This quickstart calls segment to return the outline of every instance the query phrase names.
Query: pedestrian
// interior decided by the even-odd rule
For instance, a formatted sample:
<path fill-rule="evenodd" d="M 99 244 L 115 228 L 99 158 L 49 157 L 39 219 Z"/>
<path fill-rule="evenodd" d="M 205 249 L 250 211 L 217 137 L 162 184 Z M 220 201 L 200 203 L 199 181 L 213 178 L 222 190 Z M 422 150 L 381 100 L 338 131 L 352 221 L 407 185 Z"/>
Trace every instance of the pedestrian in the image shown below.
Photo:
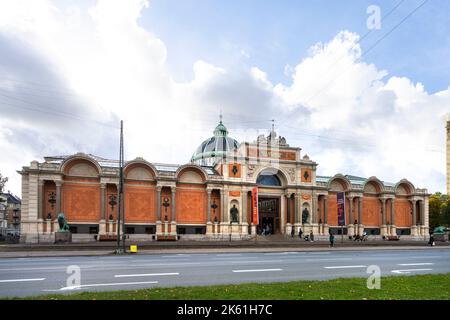
<path fill-rule="evenodd" d="M 299 233 L 299 238 L 302 239 L 302 236 L 303 232 L 300 226 L 299 228 L 299 232 L 298 235 Z"/>
<path fill-rule="evenodd" d="M 334 244 L 335 238 L 332 232 L 330 230 L 329 235 L 330 247 L 334 247 Z"/>
<path fill-rule="evenodd" d="M 291 238 L 294 238 L 295 233 L 295 229 L 293 228 L 291 228 Z"/>
<path fill-rule="evenodd" d="M 435 241 L 433 233 L 432 235 L 431 233 L 428 244 L 431 246 L 435 246 Z"/>
<path fill-rule="evenodd" d="M 314 242 L 314 235 L 312 231 L 310 231 L 309 241 L 310 240 L 312 242 Z"/>

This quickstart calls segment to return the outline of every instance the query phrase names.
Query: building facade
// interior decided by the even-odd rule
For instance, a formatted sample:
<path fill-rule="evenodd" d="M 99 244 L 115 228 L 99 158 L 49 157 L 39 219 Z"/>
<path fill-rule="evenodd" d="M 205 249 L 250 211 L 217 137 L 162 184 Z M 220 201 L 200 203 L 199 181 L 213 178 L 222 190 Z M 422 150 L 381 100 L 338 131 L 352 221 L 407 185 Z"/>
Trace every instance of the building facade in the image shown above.
<path fill-rule="evenodd" d="M 132 239 L 149 241 L 173 237 L 180 239 L 216 240 L 225 239 L 249 239 L 263 230 L 273 234 L 290 235 L 292 230 L 297 235 L 300 227 L 306 233 L 313 232 L 317 238 L 325 239 L 330 230 L 336 234 L 341 231 L 350 236 L 367 232 L 369 236 L 374 238 L 391 235 L 402 235 L 401 239 L 425 239 L 428 235 L 428 190 L 418 188 L 406 179 L 393 183 L 383 182 L 375 177 L 365 178 L 340 174 L 333 176 L 317 176 L 316 171 L 318 164 L 302 153 L 300 148 L 289 146 L 284 138 L 278 137 L 273 128 L 268 136 L 260 135 L 256 141 L 239 143 L 228 136 L 228 131 L 221 121 L 214 132 L 214 136 L 204 141 L 196 150 L 189 163 L 182 165 L 151 163 L 140 157 L 125 163 L 124 171 L 124 198 L 125 232 Z M 63 211 L 71 228 L 73 241 L 93 241 L 102 237 L 116 235 L 117 221 L 119 173 L 118 161 L 104 159 L 96 156 L 80 153 L 70 156 L 46 157 L 44 162 L 33 161 L 19 172 L 22 176 L 22 206 L 21 241 L 29 243 L 52 242 L 57 225 L 56 214 Z M 343 228 L 338 226 L 337 197 L 338 192 L 345 192 L 346 224 Z M 258 216 L 252 215 L 255 205 L 258 209 Z"/>
<path fill-rule="evenodd" d="M 1 234 L 5 235 L 8 233 L 18 233 L 20 230 L 21 208 L 21 199 L 9 191 L 5 193 L 0 193 L 0 224 Z"/>

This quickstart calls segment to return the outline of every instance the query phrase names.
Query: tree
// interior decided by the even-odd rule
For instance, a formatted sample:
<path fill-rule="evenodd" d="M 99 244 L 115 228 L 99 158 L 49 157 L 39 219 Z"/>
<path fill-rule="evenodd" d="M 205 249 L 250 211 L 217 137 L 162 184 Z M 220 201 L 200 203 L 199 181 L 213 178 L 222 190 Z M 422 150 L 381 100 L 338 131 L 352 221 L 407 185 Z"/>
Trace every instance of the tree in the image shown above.
<path fill-rule="evenodd" d="M 448 201 L 443 205 L 441 213 L 442 217 L 442 224 L 446 226 L 446 227 L 450 227 L 450 201 Z"/>
<path fill-rule="evenodd" d="M 430 196 L 429 201 L 429 224 L 431 229 L 443 225 L 449 225 L 450 221 L 449 220 L 449 213 L 450 209 L 449 198 L 448 196 L 438 192 Z"/>
<path fill-rule="evenodd" d="M 3 176 L 0 172 L 0 193 L 4 192 L 3 191 L 3 189 L 5 185 L 8 180 L 8 177 L 3 177 Z"/>

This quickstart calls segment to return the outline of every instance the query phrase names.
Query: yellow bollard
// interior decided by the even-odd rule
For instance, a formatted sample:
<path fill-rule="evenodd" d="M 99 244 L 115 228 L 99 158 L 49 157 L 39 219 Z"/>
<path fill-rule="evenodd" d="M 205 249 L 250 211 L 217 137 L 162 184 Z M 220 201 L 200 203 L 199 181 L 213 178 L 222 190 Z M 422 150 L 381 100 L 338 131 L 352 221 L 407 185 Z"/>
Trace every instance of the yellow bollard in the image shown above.
<path fill-rule="evenodd" d="M 133 253 L 137 253 L 137 245 L 130 245 L 130 252 Z"/>

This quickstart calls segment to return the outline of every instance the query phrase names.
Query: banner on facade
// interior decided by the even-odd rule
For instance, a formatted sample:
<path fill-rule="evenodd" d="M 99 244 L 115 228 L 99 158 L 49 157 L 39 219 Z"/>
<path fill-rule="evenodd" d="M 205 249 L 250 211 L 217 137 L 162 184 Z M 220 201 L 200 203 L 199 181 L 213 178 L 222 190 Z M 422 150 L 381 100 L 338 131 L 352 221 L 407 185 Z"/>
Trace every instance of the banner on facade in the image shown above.
<path fill-rule="evenodd" d="M 345 226 L 346 224 L 345 217 L 346 219 L 345 210 L 345 192 L 338 192 L 337 195 L 337 203 L 338 225 L 341 226 Z"/>
<path fill-rule="evenodd" d="M 257 225 L 259 222 L 258 202 L 258 188 L 256 187 L 255 186 L 252 190 L 252 221 L 253 225 Z"/>
<path fill-rule="evenodd" d="M 345 220 L 345 192 L 338 192 L 337 197 L 338 207 L 337 205 L 338 213 L 338 225 L 340 226 L 344 226 L 346 225 Z"/>

